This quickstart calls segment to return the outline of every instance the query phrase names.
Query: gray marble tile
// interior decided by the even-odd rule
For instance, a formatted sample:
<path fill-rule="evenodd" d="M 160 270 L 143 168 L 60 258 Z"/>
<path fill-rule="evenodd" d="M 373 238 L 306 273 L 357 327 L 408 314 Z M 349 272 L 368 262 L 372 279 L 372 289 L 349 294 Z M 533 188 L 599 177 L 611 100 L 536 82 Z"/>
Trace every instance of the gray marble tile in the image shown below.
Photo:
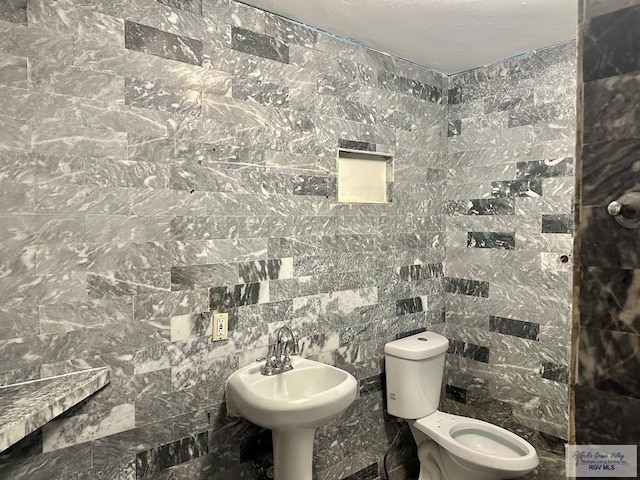
<path fill-rule="evenodd" d="M 2 133 L 0 135 L 0 148 L 11 150 L 29 150 L 31 142 L 32 131 L 29 125 L 14 119 L 0 116 L 0 129 Z"/>
<path fill-rule="evenodd" d="M 302 24 L 274 15 L 266 15 L 264 32 L 265 34 L 279 39 L 287 43 L 303 46 L 309 48 L 313 48 L 317 41 L 317 31 Z"/>
<path fill-rule="evenodd" d="M 4 450 L 61 413 L 101 388 L 109 382 L 109 369 L 97 369 L 38 381 L 2 387 L 2 403 L 3 429 L 0 433 L 2 440 L 0 447 Z"/>
<path fill-rule="evenodd" d="M 285 107 L 289 107 L 289 88 L 285 86 L 264 82 L 250 78 L 233 78 L 233 97 L 242 100 L 247 100 L 254 101 L 261 104 L 270 106 Z"/>
<path fill-rule="evenodd" d="M 196 290 L 191 290 L 171 292 L 152 293 L 136 296 L 134 300 L 134 319 L 139 320 L 153 318 L 166 318 L 178 315 L 208 311 L 209 299 L 209 293 L 207 289 L 198 289 Z"/>
<path fill-rule="evenodd" d="M 0 48 L 0 50 L 8 54 L 32 58 L 49 58 L 53 61 L 69 64 L 72 60 L 73 56 L 73 45 L 72 38 L 59 35 L 55 33 L 42 29 L 31 29 L 24 25 L 13 23 L 3 22 L 0 29 L 5 40 Z"/>
<path fill-rule="evenodd" d="M 154 270 L 133 270 L 116 272 L 94 273 L 88 273 L 86 277 L 88 297 L 93 299 L 107 297 L 115 297 L 132 295 L 156 293 L 169 291 L 170 287 L 170 275 L 168 269 L 158 269 Z"/>
<path fill-rule="evenodd" d="M 0 217 L 5 229 L 1 231 L 0 236 L 3 245 L 11 245 L 29 243 L 49 243 L 82 242 L 84 238 L 85 230 L 83 220 L 81 216 L 64 215 L 45 215 L 41 216 L 25 215 L 12 215 Z"/>
<path fill-rule="evenodd" d="M 217 95 L 230 96 L 232 84 L 232 76 L 229 72 L 215 70 L 208 65 L 202 67 L 195 65 L 179 62 L 167 62 L 160 67 L 160 76 L 161 80 L 165 85 L 178 87 L 183 90 L 193 90 Z"/>
<path fill-rule="evenodd" d="M 73 184 L 78 185 L 84 183 L 84 158 L 69 155 L 59 156 L 52 156 L 36 154 L 31 152 L 10 152 L 6 151 L 1 153 L 3 160 L 0 169 L 0 181 L 5 180 L 15 181 L 26 184 Z"/>
<path fill-rule="evenodd" d="M 94 8 L 89 8 L 85 5 L 78 6 L 70 4 L 61 4 L 48 0 L 38 2 L 28 3 L 27 12 L 30 27 L 53 31 L 63 36 L 102 41 L 104 43 L 122 46 L 124 42 L 124 23 L 122 19 L 101 13 Z"/>
<path fill-rule="evenodd" d="M 33 148 L 39 153 L 57 155 L 66 155 L 71 151 L 78 156 L 121 158 L 125 157 L 126 147 L 126 134 L 121 132 L 102 130 L 77 126 L 62 126 L 52 122 L 39 124 L 34 127 L 32 138 Z"/>
<path fill-rule="evenodd" d="M 125 190 L 116 188 L 109 188 L 54 185 L 37 185 L 35 191 L 35 212 L 39 214 L 89 214 L 120 215 L 127 214 L 129 210 L 129 199 Z"/>
<path fill-rule="evenodd" d="M 159 82 L 153 82 L 146 80 L 133 79 L 127 78 L 125 86 L 125 100 L 127 105 L 144 108 L 150 108 L 172 113 L 178 113 L 183 115 L 196 116 L 202 116 L 202 100 L 200 92 L 193 90 L 179 90 L 168 88 L 163 85 Z"/>
<path fill-rule="evenodd" d="M 48 92 L 87 98 L 118 104 L 122 104 L 124 100 L 124 77 L 66 66 L 60 67 L 45 61 L 33 61 L 30 67 L 29 76 L 29 84 L 32 89 Z"/>
<path fill-rule="evenodd" d="M 0 84 L 18 88 L 27 88 L 27 58 L 23 57 L 7 55 L 3 55 L 3 57 L 0 61 Z"/>
<path fill-rule="evenodd" d="M 202 0 L 158 0 L 160 3 L 176 8 L 193 13 L 198 15 L 202 15 Z"/>

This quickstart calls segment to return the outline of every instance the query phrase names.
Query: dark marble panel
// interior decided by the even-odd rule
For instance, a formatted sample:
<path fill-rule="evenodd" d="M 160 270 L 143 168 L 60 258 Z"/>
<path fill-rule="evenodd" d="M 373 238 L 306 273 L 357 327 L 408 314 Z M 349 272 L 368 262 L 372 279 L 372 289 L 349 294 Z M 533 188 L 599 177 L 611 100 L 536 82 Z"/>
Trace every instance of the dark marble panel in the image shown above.
<path fill-rule="evenodd" d="M 640 311 L 636 308 L 640 298 L 640 270 L 616 269 L 611 269 L 591 267 L 583 267 L 580 272 L 580 296 L 579 300 L 580 314 L 580 324 L 587 327 L 625 332 L 640 335 Z"/>
<path fill-rule="evenodd" d="M 632 138 L 632 139 L 616 140 L 589 145 L 585 145 L 583 149 L 582 188 L 582 205 L 606 205 L 619 197 L 622 193 L 630 191 L 640 191 L 640 180 L 638 176 L 630 173 L 635 172 L 640 164 L 640 138 Z M 635 121 L 636 125 L 640 125 L 639 121 Z"/>
<path fill-rule="evenodd" d="M 640 417 L 640 400 L 618 395 L 613 392 L 605 392 L 581 385 L 577 385 L 575 391 L 575 423 L 577 444 L 637 444 L 640 433 L 640 422 L 635 421 Z"/>
<path fill-rule="evenodd" d="M 232 287 L 216 287 L 210 289 L 210 307 L 211 311 L 226 311 L 232 308 L 260 303 L 260 296 L 267 287 L 267 283 L 253 283 L 249 284 L 236 285 Z"/>
<path fill-rule="evenodd" d="M 301 175 L 294 178 L 294 195 L 305 195 L 316 196 L 335 197 L 337 194 L 337 183 L 335 177 L 305 175 Z"/>
<path fill-rule="evenodd" d="M 636 27 L 640 22 L 640 5 L 623 9 L 594 18 L 585 24 L 583 54 L 583 76 L 585 82 L 626 73 L 640 71 L 640 58 L 637 54 L 640 49 L 640 33 Z"/>
<path fill-rule="evenodd" d="M 448 92 L 448 104 L 457 104 L 462 103 L 463 99 L 463 88 L 461 87 L 455 87 L 457 88 L 449 89 Z"/>
<path fill-rule="evenodd" d="M 158 2 L 171 7 L 180 9 L 197 15 L 202 16 L 202 0 L 157 0 Z"/>
<path fill-rule="evenodd" d="M 579 359 L 579 371 L 578 378 L 579 384 L 607 392 L 636 398 L 640 398 L 640 378 L 637 374 L 640 369 L 640 336 L 631 334 L 584 327 L 580 330 Z"/>
<path fill-rule="evenodd" d="M 342 139 L 338 139 L 338 147 L 341 148 L 355 150 L 375 152 L 376 150 L 376 145 L 366 142 L 362 142 Z"/>
<path fill-rule="evenodd" d="M 252 460 L 254 460 L 261 456 L 269 454 L 273 450 L 272 441 L 272 436 L 271 431 L 263 429 L 254 429 L 256 428 L 250 430 L 250 434 L 244 437 L 239 439 L 240 443 L 239 448 L 239 458 L 241 463 Z"/>
<path fill-rule="evenodd" d="M 42 429 L 38 429 L 11 446 L 0 453 L 0 471 L 3 465 L 8 464 L 41 454 L 43 453 L 43 440 Z"/>
<path fill-rule="evenodd" d="M 292 276 L 292 259 L 288 259 L 289 263 L 289 272 L 285 272 L 287 265 L 283 265 L 283 259 L 271 259 L 269 260 L 260 260 L 252 262 L 244 262 L 238 264 L 239 276 L 245 283 L 250 283 L 259 282 L 267 280 L 275 280 L 281 278 L 287 278 Z"/>
<path fill-rule="evenodd" d="M 497 333 L 519 337 L 532 340 L 538 340 L 540 327 L 539 323 L 535 323 L 508 318 L 493 316 L 489 316 L 489 330 Z"/>
<path fill-rule="evenodd" d="M 136 478 L 147 478 L 173 466 L 195 459 L 209 453 L 209 444 L 208 431 L 194 436 L 187 437 L 177 441 L 154 448 L 136 455 Z"/>
<path fill-rule="evenodd" d="M 440 277 L 444 276 L 442 263 L 435 263 L 433 264 L 427 264 L 404 266 L 399 268 L 398 272 L 401 279 L 407 281 L 413 281 Z"/>
<path fill-rule="evenodd" d="M 421 297 L 413 297 L 411 298 L 396 300 L 396 315 L 400 316 L 408 314 L 422 312 L 423 310 L 423 303 Z"/>
<path fill-rule="evenodd" d="M 232 32 L 232 48 L 241 52 L 289 64 L 289 46 L 285 43 L 275 38 L 238 27 L 233 27 Z"/>
<path fill-rule="evenodd" d="M 196 65 L 202 65 L 202 42 L 199 40 L 176 35 L 144 25 L 132 22 L 125 21 L 125 48 L 173 60 Z"/>
<path fill-rule="evenodd" d="M 417 328 L 419 329 L 415 329 L 398 333 L 396 334 L 395 339 L 400 339 L 404 338 L 420 333 L 427 331 L 427 329 L 425 328 Z"/>
<path fill-rule="evenodd" d="M 238 272 L 236 266 L 225 264 L 210 264 L 206 265 L 195 265 L 184 267 L 171 267 L 171 291 L 184 290 L 190 290 L 200 287 L 207 287 L 235 283 L 238 278 Z"/>
<path fill-rule="evenodd" d="M 466 201 L 452 201 L 447 203 L 445 207 L 445 213 L 468 215 L 513 215 L 515 212 L 515 203 L 513 198 L 489 198 L 485 199 L 474 199 Z"/>
<path fill-rule="evenodd" d="M 378 478 L 378 463 L 374 463 L 344 478 L 343 480 L 374 480 Z"/>
<path fill-rule="evenodd" d="M 137 454 L 150 450 L 159 445 L 168 444 L 174 440 L 173 433 L 173 420 L 168 420 L 132 429 L 113 435 L 101 438 L 90 444 L 85 444 L 92 446 L 92 454 L 90 457 L 93 461 L 94 467 L 106 467 L 113 464 L 135 456 Z"/>
<path fill-rule="evenodd" d="M 259 79 L 239 77 L 234 77 L 232 81 L 232 90 L 233 98 L 243 100 L 253 101 L 263 105 L 279 107 L 289 107 L 289 88 L 285 86 L 272 83 L 265 82 Z"/>
<path fill-rule="evenodd" d="M 463 388 L 447 384 L 446 383 L 445 390 L 446 398 L 456 401 L 456 402 L 466 404 L 467 402 L 466 398 L 467 396 L 467 390 Z"/>
<path fill-rule="evenodd" d="M 65 479 L 78 478 L 77 476 L 91 469 L 92 457 L 92 450 L 90 442 L 74 446 L 39 455 L 32 456 L 10 463 L 0 466 L 0 478 L 7 479 L 19 479 L 28 478 L 32 480 Z"/>
<path fill-rule="evenodd" d="M 569 382 L 569 367 L 566 365 L 559 364 L 551 362 L 543 362 L 540 369 L 540 373 L 543 378 L 561 383 L 568 384 Z"/>
<path fill-rule="evenodd" d="M 618 268 L 635 269 L 640 268 L 640 252 L 637 247 L 640 243 L 640 229 L 626 229 L 619 225 L 607 212 L 605 207 L 581 207 L 580 216 L 580 228 L 581 232 L 580 243 L 581 262 L 583 266 L 594 266 L 606 268 Z"/>
<path fill-rule="evenodd" d="M 485 232 L 468 232 L 467 241 L 467 246 L 475 248 L 489 248 L 513 250 L 515 249 L 515 233 Z"/>
<path fill-rule="evenodd" d="M 0 20 L 27 25 L 27 0 L 3 0 L 0 4 Z"/>
<path fill-rule="evenodd" d="M 457 278 L 445 277 L 444 287 L 446 292 L 451 293 L 489 298 L 489 282 Z"/>
<path fill-rule="evenodd" d="M 569 176 L 573 175 L 573 158 L 567 157 L 568 158 L 558 159 L 550 161 L 517 162 L 517 171 L 516 178 L 519 179 L 543 178 Z"/>
<path fill-rule="evenodd" d="M 639 123 L 640 113 L 636 107 L 640 99 L 640 73 L 613 77 L 588 83 L 584 86 L 584 144 L 589 145 L 606 141 L 636 138 L 640 135 L 640 127 Z"/>
<path fill-rule="evenodd" d="M 458 340 L 452 339 L 447 352 L 454 355 L 485 363 L 489 363 L 489 348 L 471 343 Z"/>
<path fill-rule="evenodd" d="M 364 395 L 377 392 L 382 391 L 384 383 L 384 374 L 377 374 L 372 376 L 359 380 L 359 391 L 361 396 Z"/>
<path fill-rule="evenodd" d="M 491 193 L 493 197 L 538 197 L 543 195 L 541 179 L 533 178 L 531 179 L 519 180 L 496 181 L 491 182 Z"/>
<path fill-rule="evenodd" d="M 573 234 L 573 215 L 565 214 L 559 215 L 542 215 L 542 233 L 552 233 Z"/>
<path fill-rule="evenodd" d="M 462 120 L 454 120 L 448 122 L 448 137 L 458 136 L 461 135 L 462 131 Z"/>
<path fill-rule="evenodd" d="M 130 106 L 144 108 L 149 108 L 166 112 L 175 113 L 191 116 L 202 116 L 202 94 L 199 92 L 186 90 L 180 91 L 169 88 L 156 81 L 127 78 L 125 84 L 125 103 Z"/>

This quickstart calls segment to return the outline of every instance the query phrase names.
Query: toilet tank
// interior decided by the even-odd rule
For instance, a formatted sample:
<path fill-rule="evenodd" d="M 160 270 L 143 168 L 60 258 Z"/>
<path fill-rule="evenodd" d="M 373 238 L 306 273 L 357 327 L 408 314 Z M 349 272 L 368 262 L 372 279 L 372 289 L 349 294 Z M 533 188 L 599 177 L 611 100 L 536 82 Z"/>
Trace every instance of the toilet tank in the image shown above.
<path fill-rule="evenodd" d="M 388 413 L 404 419 L 414 419 L 423 417 L 432 413 L 438 408 L 439 404 L 445 357 L 449 342 L 445 337 L 433 332 L 423 332 L 412 336 L 387 343 L 384 348 L 385 356 L 385 367 Z"/>

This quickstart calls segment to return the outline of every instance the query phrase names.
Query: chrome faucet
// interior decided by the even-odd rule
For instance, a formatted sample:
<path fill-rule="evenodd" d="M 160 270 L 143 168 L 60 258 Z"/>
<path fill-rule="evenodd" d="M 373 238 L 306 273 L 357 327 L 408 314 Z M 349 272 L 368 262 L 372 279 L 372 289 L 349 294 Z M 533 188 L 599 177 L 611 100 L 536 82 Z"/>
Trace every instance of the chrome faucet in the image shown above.
<path fill-rule="evenodd" d="M 261 374 L 269 376 L 282 373 L 293 369 L 291 362 L 290 355 L 298 355 L 300 350 L 297 337 L 293 331 L 287 326 L 282 326 L 277 331 L 275 336 L 276 340 L 274 344 L 270 345 L 267 357 L 256 358 L 256 361 L 266 361 L 261 370 Z"/>

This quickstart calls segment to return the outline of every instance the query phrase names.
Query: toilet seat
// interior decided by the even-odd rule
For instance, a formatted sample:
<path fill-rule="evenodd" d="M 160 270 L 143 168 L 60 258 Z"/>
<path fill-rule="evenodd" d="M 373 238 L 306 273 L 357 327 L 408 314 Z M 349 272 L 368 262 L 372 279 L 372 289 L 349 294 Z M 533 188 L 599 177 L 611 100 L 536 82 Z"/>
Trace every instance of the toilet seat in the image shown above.
<path fill-rule="evenodd" d="M 448 414 L 438 411 L 427 416 L 413 421 L 412 425 L 437 443 L 451 454 L 464 462 L 515 474 L 522 472 L 526 473 L 538 465 L 538 456 L 533 446 L 518 436 L 500 427 L 480 420 Z"/>

